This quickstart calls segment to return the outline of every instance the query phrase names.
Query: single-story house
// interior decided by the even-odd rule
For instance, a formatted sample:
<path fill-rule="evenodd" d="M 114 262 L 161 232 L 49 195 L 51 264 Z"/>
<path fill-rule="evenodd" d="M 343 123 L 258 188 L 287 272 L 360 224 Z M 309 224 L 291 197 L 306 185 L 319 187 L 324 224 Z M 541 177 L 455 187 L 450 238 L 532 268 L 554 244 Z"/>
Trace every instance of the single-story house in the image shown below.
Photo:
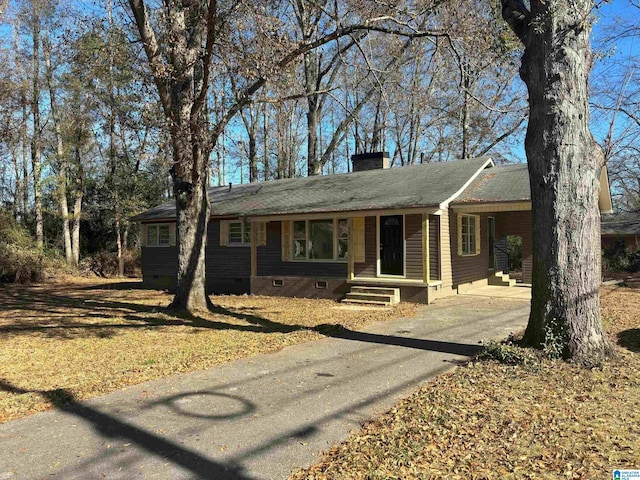
<path fill-rule="evenodd" d="M 404 301 L 427 303 L 437 298 L 453 294 L 471 285 L 510 284 L 500 271 L 499 246 L 508 234 L 522 236 L 524 281 L 530 283 L 532 260 L 532 221 L 528 172 L 526 164 L 498 166 L 488 157 L 390 168 L 387 153 L 353 155 L 352 173 L 279 180 L 209 188 L 212 211 L 208 227 L 206 254 L 206 278 L 208 291 L 216 293 L 240 293 L 341 299 L 350 292 L 351 298 L 364 298 L 372 292 L 390 293 Z M 175 286 L 177 255 L 175 243 L 175 202 L 168 202 L 138 215 L 132 219 L 141 222 L 143 231 L 142 266 L 144 285 L 168 290 Z M 609 211 L 612 205 L 604 169 L 600 210 Z"/>
<path fill-rule="evenodd" d="M 626 250 L 632 252 L 640 250 L 640 213 L 625 213 L 627 214 L 607 215 L 603 215 L 601 224 L 602 242 L 602 247 L 605 248 L 612 246 L 617 241 L 623 242 Z"/>

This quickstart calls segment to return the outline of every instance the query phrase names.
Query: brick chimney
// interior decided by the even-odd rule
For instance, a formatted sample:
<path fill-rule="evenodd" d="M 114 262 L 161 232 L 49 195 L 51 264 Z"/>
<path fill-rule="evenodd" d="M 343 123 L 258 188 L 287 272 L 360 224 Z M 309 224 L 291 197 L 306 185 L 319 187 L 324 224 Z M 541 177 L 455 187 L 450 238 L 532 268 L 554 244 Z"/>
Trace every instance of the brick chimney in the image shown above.
<path fill-rule="evenodd" d="M 389 169 L 389 152 L 373 152 L 369 153 L 355 154 L 351 156 L 352 166 L 352 171 L 355 172 L 367 170 L 384 169 Z"/>

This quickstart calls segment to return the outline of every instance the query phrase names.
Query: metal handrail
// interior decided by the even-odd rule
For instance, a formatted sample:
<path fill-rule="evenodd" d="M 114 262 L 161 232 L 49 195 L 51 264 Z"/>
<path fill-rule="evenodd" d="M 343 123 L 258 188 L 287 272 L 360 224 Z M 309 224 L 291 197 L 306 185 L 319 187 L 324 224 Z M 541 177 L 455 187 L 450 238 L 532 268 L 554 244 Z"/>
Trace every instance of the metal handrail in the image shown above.
<path fill-rule="evenodd" d="M 507 261 L 507 269 L 506 273 L 510 272 L 510 257 L 508 251 L 505 250 L 501 248 L 494 243 L 494 261 L 497 265 L 497 258 L 495 254 L 495 250 L 497 250 L 501 252 L 506 255 Z"/>

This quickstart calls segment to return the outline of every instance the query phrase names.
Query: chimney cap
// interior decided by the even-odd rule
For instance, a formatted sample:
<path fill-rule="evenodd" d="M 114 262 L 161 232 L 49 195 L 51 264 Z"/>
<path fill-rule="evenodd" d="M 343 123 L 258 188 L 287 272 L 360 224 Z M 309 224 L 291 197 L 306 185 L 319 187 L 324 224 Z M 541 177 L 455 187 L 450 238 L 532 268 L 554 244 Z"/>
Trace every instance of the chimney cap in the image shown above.
<path fill-rule="evenodd" d="M 352 167 L 352 171 L 356 172 L 368 170 L 372 170 L 389 169 L 389 152 L 371 152 L 365 153 L 355 154 L 351 156 Z"/>
<path fill-rule="evenodd" d="M 370 152 L 355 154 L 351 155 L 351 159 L 354 160 L 363 160 L 381 158 L 390 158 L 390 155 L 388 151 L 383 151 L 385 152 Z"/>

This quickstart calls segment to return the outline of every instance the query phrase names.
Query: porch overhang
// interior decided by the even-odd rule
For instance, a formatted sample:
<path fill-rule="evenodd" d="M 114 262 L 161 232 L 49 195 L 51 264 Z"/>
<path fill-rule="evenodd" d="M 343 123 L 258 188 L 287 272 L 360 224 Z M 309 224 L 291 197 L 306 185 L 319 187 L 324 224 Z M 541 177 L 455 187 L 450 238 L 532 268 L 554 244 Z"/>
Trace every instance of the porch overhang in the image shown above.
<path fill-rule="evenodd" d="M 473 203 L 464 203 L 449 205 L 455 211 L 461 211 L 471 213 L 494 212 L 519 211 L 527 211 L 531 210 L 531 201 L 521 201 L 517 202 L 498 202 L 471 204 Z"/>

